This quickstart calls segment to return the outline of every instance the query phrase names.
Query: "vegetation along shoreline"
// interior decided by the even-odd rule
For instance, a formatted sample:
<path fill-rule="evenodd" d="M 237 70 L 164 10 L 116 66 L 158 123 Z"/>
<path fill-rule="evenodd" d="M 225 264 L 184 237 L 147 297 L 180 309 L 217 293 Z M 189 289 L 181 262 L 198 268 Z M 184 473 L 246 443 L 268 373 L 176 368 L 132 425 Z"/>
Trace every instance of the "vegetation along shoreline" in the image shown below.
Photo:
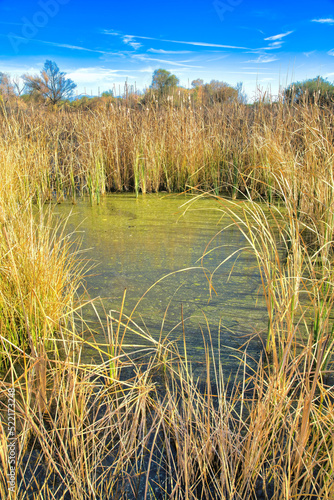
<path fill-rule="evenodd" d="M 194 80 L 190 89 L 179 88 L 177 77 L 164 69 L 154 71 L 151 87 L 143 94 L 125 84 L 122 97 L 115 88 L 96 97 L 72 97 L 76 85 L 51 61 L 46 61 L 40 76 L 24 75 L 23 84 L 0 72 L 0 404 L 0 498 L 37 499 L 264 499 L 333 499 L 334 484 L 333 287 L 334 176 L 334 86 L 321 77 L 289 86 L 275 101 L 265 94 L 252 104 L 247 104 L 241 85 L 234 88 L 223 82 Z M 240 375 L 236 381 L 226 379 L 219 357 L 212 355 L 215 338 L 208 322 L 205 345 L 206 381 L 196 379 L 186 352 L 187 329 L 181 312 L 182 356 L 178 344 L 146 335 L 145 352 L 133 356 L 124 348 L 127 330 L 141 338 L 144 334 L 131 314 L 125 314 L 126 290 L 120 304 L 99 319 L 105 333 L 105 343 L 96 342 L 83 313 L 86 306 L 96 311 L 96 300 L 85 291 L 93 263 L 87 262 L 78 235 L 68 230 L 68 220 L 56 221 L 53 208 L 65 198 L 75 204 L 81 196 L 89 197 L 91 205 L 100 204 L 104 195 L 131 190 L 138 196 L 161 191 L 193 194 L 193 200 L 212 196 L 220 211 L 243 236 L 246 250 L 256 258 L 268 319 L 266 332 L 254 332 L 263 342 L 263 353 L 253 370 L 245 348 L 237 353 Z M 82 361 L 82 349 L 88 345 L 101 358 L 97 364 Z M 209 290 L 215 294 L 213 277 L 207 274 Z"/>

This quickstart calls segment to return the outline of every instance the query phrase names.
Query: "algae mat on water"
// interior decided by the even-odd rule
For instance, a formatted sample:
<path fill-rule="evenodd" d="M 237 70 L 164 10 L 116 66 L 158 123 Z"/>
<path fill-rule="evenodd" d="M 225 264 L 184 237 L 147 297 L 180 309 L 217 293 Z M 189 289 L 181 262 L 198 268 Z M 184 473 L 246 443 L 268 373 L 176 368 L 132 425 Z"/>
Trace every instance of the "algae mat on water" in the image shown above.
<path fill-rule="evenodd" d="M 189 358 L 195 361 L 203 361 L 203 335 L 209 341 L 208 325 L 209 325 L 215 351 L 219 349 L 223 365 L 230 371 L 234 371 L 236 364 L 233 357 L 236 351 L 230 350 L 240 348 L 250 336 L 266 328 L 267 317 L 256 260 L 249 251 L 242 251 L 246 244 L 239 230 L 224 213 L 224 207 L 211 198 L 201 198 L 192 204 L 192 196 L 179 196 L 147 195 L 137 198 L 132 194 L 113 194 L 104 198 L 99 206 L 91 206 L 87 200 L 82 200 L 74 207 L 66 202 L 56 208 L 57 214 L 66 215 L 71 211 L 69 229 L 77 228 L 83 235 L 83 248 L 88 250 L 84 256 L 99 264 L 87 279 L 87 286 L 91 297 L 100 296 L 107 311 L 119 309 L 125 287 L 127 291 L 124 311 L 129 315 L 141 297 L 154 283 L 158 282 L 145 296 L 138 306 L 133 317 L 143 329 L 156 339 L 162 331 L 162 338 L 176 339 L 182 336 L 182 325 L 175 327 L 180 321 L 182 304 L 188 354 Z M 250 343 L 249 350 L 256 359 L 262 346 L 258 337 Z M 125 340 L 127 344 L 138 344 L 138 338 L 134 338 L 129 331 Z M 94 323 L 94 317 L 87 309 L 85 317 Z M 96 340 L 103 342 L 104 338 L 100 336 L 96 322 Z M 208 278 L 213 273 L 211 293 Z M 221 264 L 232 253 L 232 258 Z M 87 350 L 87 358 L 92 354 Z"/>

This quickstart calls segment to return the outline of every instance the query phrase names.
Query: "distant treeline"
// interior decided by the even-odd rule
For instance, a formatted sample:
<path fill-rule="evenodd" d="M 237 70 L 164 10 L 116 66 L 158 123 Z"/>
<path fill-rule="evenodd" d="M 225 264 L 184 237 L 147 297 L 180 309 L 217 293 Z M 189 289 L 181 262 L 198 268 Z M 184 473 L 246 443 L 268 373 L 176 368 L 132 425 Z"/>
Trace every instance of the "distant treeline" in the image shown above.
<path fill-rule="evenodd" d="M 122 87 L 114 85 L 112 89 L 103 92 L 97 96 L 81 95 L 75 95 L 76 84 L 63 73 L 54 61 L 46 61 L 40 75 L 23 74 L 21 78 L 12 78 L 9 74 L 0 72 L 0 101 L 7 107 L 12 107 L 24 109 L 31 105 L 56 109 L 60 108 L 69 111 L 78 109 L 95 110 L 101 110 L 111 105 L 132 108 L 138 108 L 151 106 L 190 107 L 204 106 L 209 107 L 218 103 L 223 104 L 236 102 L 242 104 L 247 104 L 247 97 L 241 81 L 234 87 L 223 81 L 213 80 L 206 84 L 202 79 L 193 80 L 189 89 L 179 86 L 179 79 L 168 71 L 163 69 L 156 69 L 152 76 L 152 82 L 149 88 L 141 91 L 126 82 Z M 320 105 L 332 105 L 334 101 L 334 85 L 323 78 L 319 76 L 314 79 L 293 83 L 285 89 L 274 99 L 266 92 L 260 92 L 256 101 L 249 105 L 264 103 L 269 104 L 280 99 L 289 104 L 314 103 Z"/>

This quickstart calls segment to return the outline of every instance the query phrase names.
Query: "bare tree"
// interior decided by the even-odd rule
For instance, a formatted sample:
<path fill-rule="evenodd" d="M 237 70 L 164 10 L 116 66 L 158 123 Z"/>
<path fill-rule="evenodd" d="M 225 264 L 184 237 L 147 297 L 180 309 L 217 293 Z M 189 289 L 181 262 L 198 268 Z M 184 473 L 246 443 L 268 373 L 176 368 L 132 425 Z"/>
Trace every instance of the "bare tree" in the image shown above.
<path fill-rule="evenodd" d="M 20 97 L 24 92 L 26 89 L 26 85 L 24 81 L 22 81 L 22 79 L 16 76 L 17 77 L 12 78 L 12 84 L 16 95 Z"/>
<path fill-rule="evenodd" d="M 40 74 L 42 76 L 35 75 L 35 76 L 24 74 L 22 78 L 29 93 L 36 93 L 42 96 L 51 104 L 56 104 L 61 100 L 69 98 L 73 95 L 73 91 L 76 87 L 76 84 L 70 79 L 65 78 L 65 73 L 60 71 L 56 63 L 52 61 L 47 60 L 44 65 L 43 69 Z"/>
<path fill-rule="evenodd" d="M 14 87 L 9 74 L 1 72 L 0 73 L 0 96 L 1 94 L 3 100 L 6 102 L 12 101 L 15 96 Z"/>

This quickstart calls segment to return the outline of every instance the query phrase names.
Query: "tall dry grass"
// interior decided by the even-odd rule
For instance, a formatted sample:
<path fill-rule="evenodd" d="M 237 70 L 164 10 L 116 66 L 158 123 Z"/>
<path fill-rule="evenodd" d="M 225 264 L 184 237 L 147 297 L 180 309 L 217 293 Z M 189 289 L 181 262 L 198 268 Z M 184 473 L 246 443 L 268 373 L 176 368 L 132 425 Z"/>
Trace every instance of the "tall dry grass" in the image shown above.
<path fill-rule="evenodd" d="M 236 103 L 209 107 L 154 107 L 135 109 L 112 105 L 96 111 L 52 112 L 31 109 L 23 111 L 3 112 L 0 119 L 0 139 L 6 156 L 22 166 L 30 178 L 29 183 L 36 196 L 42 200 L 55 196 L 59 199 L 65 195 L 74 198 L 83 191 L 98 200 L 106 191 L 131 189 L 137 192 L 181 191 L 189 187 L 200 187 L 234 195 L 246 184 L 251 194 L 261 193 L 270 201 L 277 186 L 276 175 L 283 172 L 288 181 L 298 210 L 313 212 L 321 209 L 321 203 L 329 203 L 330 187 L 326 192 L 323 181 L 332 183 L 333 135 L 333 116 L 331 109 L 309 104 L 290 106 L 281 101 L 270 105 L 261 103 L 252 107 Z M 315 206 L 305 207 L 308 202 L 300 193 L 311 192 L 318 201 Z"/>
<path fill-rule="evenodd" d="M 329 109 L 306 105 L 293 108 L 281 103 L 250 108 L 239 105 L 206 109 L 169 108 L 132 111 L 121 107 L 95 113 L 5 113 L 1 115 L 0 138 L 1 273 L 0 292 L 3 375 L 1 379 L 0 498 L 76 499 L 121 498 L 226 499 L 270 498 L 280 500 L 319 498 L 333 500 L 333 438 L 334 403 L 332 356 L 334 338 L 333 325 L 333 119 Z M 195 379 L 185 351 L 181 357 L 176 347 L 151 338 L 151 348 L 126 355 L 122 345 L 125 329 L 138 327 L 122 314 L 106 317 L 106 345 L 89 344 L 100 356 L 100 363 L 88 365 L 81 362 L 81 350 L 87 342 L 86 326 L 73 302 L 82 276 L 82 268 L 64 228 L 52 224 L 43 203 L 48 199 L 87 193 L 96 200 L 108 190 L 136 189 L 138 193 L 161 189 L 176 190 L 199 187 L 210 190 L 247 239 L 248 250 L 256 255 L 268 312 L 268 329 L 260 333 L 265 347 L 254 372 L 245 352 L 238 352 L 240 376 L 235 382 L 227 379 L 211 345 L 206 345 L 207 380 Z M 14 386 L 16 393 L 17 456 L 15 493 L 8 491 L 7 389 Z M 228 204 L 218 194 L 225 189 L 234 197 Z M 146 333 L 138 330 L 139 340 Z"/>
<path fill-rule="evenodd" d="M 77 291 L 82 280 L 85 265 L 82 256 L 79 260 L 79 241 L 67 231 L 66 221 L 57 220 L 50 206 L 39 204 L 40 182 L 44 175 L 47 163 L 42 135 L 39 140 L 37 131 L 34 139 L 21 141 L 19 124 L 7 122 L 7 137 L 0 144 L 0 310 L 1 317 L 0 330 L 1 347 L 0 362 L 8 358 L 7 354 L 15 352 L 16 348 L 24 349 L 29 348 L 33 354 L 38 348 L 38 344 L 45 346 L 48 339 L 67 325 L 69 315 L 75 305 Z"/>
<path fill-rule="evenodd" d="M 206 345 L 207 373 L 206 381 L 195 379 L 184 355 L 180 356 L 175 346 L 158 345 L 152 338 L 152 346 L 145 360 L 136 360 L 122 352 L 122 345 L 96 346 L 101 354 L 101 362 L 91 365 L 80 363 L 80 352 L 69 352 L 64 360 L 44 358 L 46 389 L 41 401 L 40 381 L 37 377 L 32 359 L 27 360 L 23 373 L 17 373 L 13 366 L 6 381 L 1 381 L 3 395 L 13 379 L 16 391 L 17 453 L 17 487 L 15 495 L 9 492 L 5 473 L 8 455 L 5 439 L 1 445 L 0 494 L 5 498 L 66 498 L 77 499 L 116 498 L 231 499 L 266 498 L 279 499 L 333 498 L 333 388 L 325 384 L 321 376 L 322 354 L 312 363 L 312 345 L 300 347 L 296 357 L 293 344 L 286 347 L 278 369 L 269 358 L 263 358 L 255 372 L 249 374 L 247 354 L 240 353 L 239 382 L 226 380 L 220 361 L 211 357 L 211 345 Z M 118 320 L 109 316 L 109 329 L 120 321 L 120 338 L 125 324 L 135 330 L 136 326 L 120 315 Z M 118 367 L 111 374 L 110 363 Z M 118 352 L 110 355 L 112 347 Z M 4 397 L 1 405 L 6 408 Z"/>

